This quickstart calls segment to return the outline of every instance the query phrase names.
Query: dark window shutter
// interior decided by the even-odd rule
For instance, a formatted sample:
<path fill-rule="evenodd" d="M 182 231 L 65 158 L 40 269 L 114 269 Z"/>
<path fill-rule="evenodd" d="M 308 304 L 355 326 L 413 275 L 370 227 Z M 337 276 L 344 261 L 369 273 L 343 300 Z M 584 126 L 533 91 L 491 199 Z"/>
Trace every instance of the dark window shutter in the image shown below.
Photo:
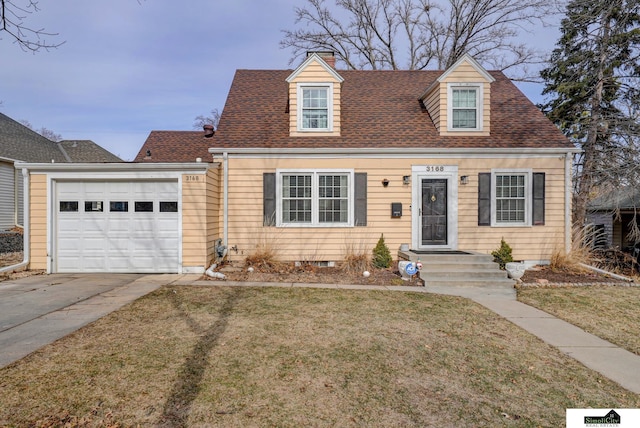
<path fill-rule="evenodd" d="M 367 226 L 367 173 L 355 173 L 355 201 L 354 216 L 355 226 Z"/>
<path fill-rule="evenodd" d="M 491 173 L 478 173 L 478 226 L 491 226 Z"/>
<path fill-rule="evenodd" d="M 263 226 L 276 226 L 276 173 L 263 173 Z"/>
<path fill-rule="evenodd" d="M 533 173 L 533 184 L 532 207 L 532 225 L 545 225 L 545 173 Z"/>

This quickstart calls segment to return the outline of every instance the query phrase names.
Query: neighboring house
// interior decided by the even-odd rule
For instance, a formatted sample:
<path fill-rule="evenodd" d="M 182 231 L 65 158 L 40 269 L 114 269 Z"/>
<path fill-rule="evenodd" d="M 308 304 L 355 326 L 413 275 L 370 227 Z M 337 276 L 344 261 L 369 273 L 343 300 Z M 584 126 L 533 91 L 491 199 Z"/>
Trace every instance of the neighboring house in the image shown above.
<path fill-rule="evenodd" d="M 342 261 L 349 252 L 371 252 L 382 233 L 395 258 L 402 243 L 415 252 L 470 252 L 488 254 L 499 247 L 502 238 L 512 247 L 514 259 L 535 263 L 549 261 L 554 251 L 569 249 L 571 236 L 571 161 L 578 149 L 499 71 L 487 71 L 467 55 L 446 71 L 336 71 L 332 55 L 313 53 L 295 70 L 238 70 L 235 76 L 216 132 L 152 131 L 132 164 L 24 164 L 29 181 L 31 267 L 56 272 L 93 271 L 126 272 L 203 272 L 215 257 L 219 240 L 227 247 L 227 258 L 239 262 L 257 250 L 274 250 L 279 260 L 325 263 Z"/>
<path fill-rule="evenodd" d="M 53 142 L 5 115 L 0 112 L 0 231 L 10 229 L 15 226 L 22 226 L 24 217 L 23 208 L 23 181 L 22 172 L 14 168 L 15 162 L 50 163 L 91 162 L 122 162 L 122 160 L 91 141 L 69 141 Z"/>
<path fill-rule="evenodd" d="M 615 191 L 606 192 L 601 196 L 593 200 L 588 207 L 587 222 L 594 226 L 594 230 L 597 234 L 594 244 L 600 247 L 612 247 L 629 252 L 640 243 L 640 239 L 634 239 L 640 229 L 640 191 L 636 188 L 622 188 Z"/>

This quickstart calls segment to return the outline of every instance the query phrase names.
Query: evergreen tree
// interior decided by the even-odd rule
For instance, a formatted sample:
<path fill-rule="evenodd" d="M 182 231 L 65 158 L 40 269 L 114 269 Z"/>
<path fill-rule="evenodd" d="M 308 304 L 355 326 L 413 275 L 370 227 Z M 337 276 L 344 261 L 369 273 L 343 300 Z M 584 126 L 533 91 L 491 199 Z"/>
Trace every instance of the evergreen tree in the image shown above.
<path fill-rule="evenodd" d="M 387 269 L 391 265 L 392 261 L 392 257 L 390 251 L 385 242 L 382 234 L 373 250 L 373 255 L 372 264 L 377 268 Z"/>
<path fill-rule="evenodd" d="M 547 84 L 543 93 L 552 97 L 542 108 L 549 118 L 582 149 L 582 153 L 575 158 L 573 219 L 575 224 L 584 225 L 588 203 L 597 190 L 606 184 L 617 187 L 626 184 L 640 185 L 632 181 L 638 178 L 636 165 L 640 159 L 638 108 L 638 93 L 640 70 L 639 58 L 640 36 L 640 0 L 572 0 L 567 4 L 566 15 L 561 24 L 561 36 L 551 56 L 549 66 L 540 73 Z"/>

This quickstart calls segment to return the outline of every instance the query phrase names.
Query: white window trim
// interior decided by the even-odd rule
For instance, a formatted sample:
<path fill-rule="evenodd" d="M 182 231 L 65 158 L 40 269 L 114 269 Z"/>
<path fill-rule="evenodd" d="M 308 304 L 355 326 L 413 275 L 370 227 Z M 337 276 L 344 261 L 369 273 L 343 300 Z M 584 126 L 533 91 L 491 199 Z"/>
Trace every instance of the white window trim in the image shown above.
<path fill-rule="evenodd" d="M 491 227 L 528 227 L 532 226 L 532 211 L 533 173 L 532 169 L 492 169 L 491 174 Z M 525 218 L 524 222 L 509 222 L 511 223 L 502 222 L 498 223 L 496 220 L 496 175 L 524 175 L 525 179 Z"/>
<path fill-rule="evenodd" d="M 354 226 L 355 192 L 354 170 L 336 169 L 276 169 L 276 227 L 299 227 L 306 228 L 329 227 L 334 228 Z M 312 215 L 312 219 L 310 223 L 286 223 L 282 221 L 282 175 L 312 175 L 312 195 L 311 199 L 312 203 L 311 209 Z M 320 223 L 318 210 L 319 192 L 319 175 L 324 175 L 326 174 L 343 174 L 348 176 L 348 219 L 346 223 Z"/>
<path fill-rule="evenodd" d="M 300 132 L 333 132 L 333 103 L 334 99 L 333 94 L 333 83 L 297 83 L 297 130 Z M 322 87 L 327 88 L 327 128 L 303 128 L 303 89 L 312 87 Z"/>
<path fill-rule="evenodd" d="M 483 131 L 483 118 L 484 98 L 483 89 L 484 85 L 481 83 L 449 83 L 447 86 L 447 125 L 448 131 L 455 132 L 468 132 Z M 476 103 L 476 128 L 453 128 L 453 89 L 477 89 L 476 96 L 477 96 Z"/>

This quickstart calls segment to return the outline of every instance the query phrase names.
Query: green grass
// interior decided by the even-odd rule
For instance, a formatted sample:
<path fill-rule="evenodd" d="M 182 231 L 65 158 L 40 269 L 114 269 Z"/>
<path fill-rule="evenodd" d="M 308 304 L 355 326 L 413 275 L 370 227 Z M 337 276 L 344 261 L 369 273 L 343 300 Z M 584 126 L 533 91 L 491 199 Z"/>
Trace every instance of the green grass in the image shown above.
<path fill-rule="evenodd" d="M 381 426 L 555 427 L 564 425 L 566 408 L 603 407 L 640 408 L 640 398 L 571 359 L 488 310 L 463 298 L 395 292 L 312 289 L 205 287 L 165 287 L 0 371 L 0 426 L 222 426 L 226 427 Z"/>

